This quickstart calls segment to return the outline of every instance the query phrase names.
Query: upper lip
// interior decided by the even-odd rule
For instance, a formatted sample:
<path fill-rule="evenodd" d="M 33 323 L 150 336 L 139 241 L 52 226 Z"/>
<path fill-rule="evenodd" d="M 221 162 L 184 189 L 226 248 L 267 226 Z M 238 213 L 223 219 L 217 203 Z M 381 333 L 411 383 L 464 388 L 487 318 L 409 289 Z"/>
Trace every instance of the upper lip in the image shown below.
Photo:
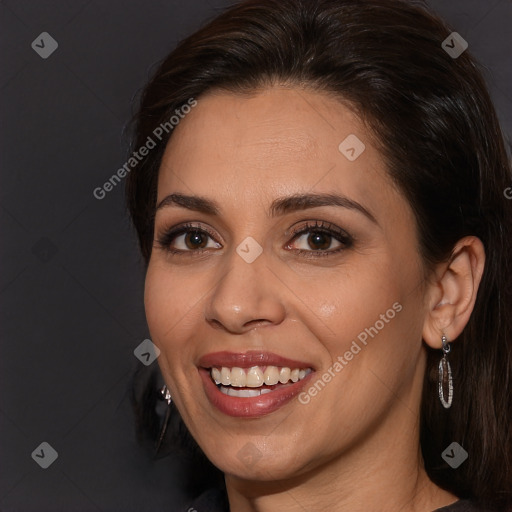
<path fill-rule="evenodd" d="M 277 366 L 302 369 L 313 368 L 312 364 L 307 362 L 294 360 L 269 352 L 265 352 L 254 350 L 241 353 L 224 351 L 206 354 L 199 359 L 198 366 L 205 368 L 218 367 L 226 367 L 230 368 L 235 367 L 248 368 L 254 366 Z"/>

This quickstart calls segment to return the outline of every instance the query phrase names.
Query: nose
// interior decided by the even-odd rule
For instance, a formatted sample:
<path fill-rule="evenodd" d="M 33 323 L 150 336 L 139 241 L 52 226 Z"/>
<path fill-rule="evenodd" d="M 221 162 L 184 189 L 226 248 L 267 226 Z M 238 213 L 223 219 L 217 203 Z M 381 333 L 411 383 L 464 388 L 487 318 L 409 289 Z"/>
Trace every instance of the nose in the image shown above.
<path fill-rule="evenodd" d="M 267 259 L 264 252 L 252 263 L 247 262 L 234 250 L 223 270 L 223 274 L 218 277 L 218 281 L 206 303 L 205 318 L 214 328 L 223 329 L 232 334 L 241 334 L 257 327 L 280 324 L 285 318 L 284 294 L 287 289 L 267 265 Z"/>

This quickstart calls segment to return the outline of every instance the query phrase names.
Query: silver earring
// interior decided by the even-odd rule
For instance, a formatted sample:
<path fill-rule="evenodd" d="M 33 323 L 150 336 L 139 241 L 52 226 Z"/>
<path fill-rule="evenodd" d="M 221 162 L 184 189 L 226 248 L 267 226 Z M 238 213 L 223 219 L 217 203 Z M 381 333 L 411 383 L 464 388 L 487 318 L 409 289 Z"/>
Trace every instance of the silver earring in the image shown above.
<path fill-rule="evenodd" d="M 170 405 L 172 401 L 171 395 L 169 390 L 165 384 L 160 390 L 160 394 L 163 400 L 166 400 L 168 405 Z"/>
<path fill-rule="evenodd" d="M 168 405 L 162 427 L 160 432 L 158 438 L 155 448 L 155 455 L 157 454 L 164 439 L 168 424 L 170 419 L 171 409 L 170 405 L 172 401 L 171 395 L 169 390 L 165 384 L 159 391 L 159 397 L 163 400 L 167 401 L 167 405 Z"/>
<path fill-rule="evenodd" d="M 439 371 L 438 386 L 439 398 L 444 408 L 448 409 L 452 406 L 453 392 L 453 384 L 451 368 L 447 355 L 450 351 L 451 347 L 444 334 L 442 337 L 442 347 L 443 355 L 439 363 Z M 448 386 L 448 399 L 445 398 L 445 387 Z"/>

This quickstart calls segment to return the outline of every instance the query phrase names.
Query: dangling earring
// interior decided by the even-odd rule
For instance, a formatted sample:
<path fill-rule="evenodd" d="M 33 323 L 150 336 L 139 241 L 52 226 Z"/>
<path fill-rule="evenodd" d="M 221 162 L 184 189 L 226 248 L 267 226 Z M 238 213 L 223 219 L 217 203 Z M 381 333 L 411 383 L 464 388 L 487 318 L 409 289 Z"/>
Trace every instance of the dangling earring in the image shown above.
<path fill-rule="evenodd" d="M 172 401 L 171 395 L 169 390 L 165 384 L 160 390 L 160 394 L 162 399 L 167 401 L 167 404 L 170 405 Z"/>
<path fill-rule="evenodd" d="M 157 454 L 164 438 L 169 420 L 171 411 L 171 407 L 170 407 L 172 400 L 170 391 L 165 384 L 159 391 L 159 395 L 160 399 L 167 401 L 167 405 L 168 405 L 162 427 L 156 446 L 155 451 L 155 456 Z"/>
<path fill-rule="evenodd" d="M 446 336 L 442 334 L 442 347 L 443 355 L 439 363 L 439 373 L 438 384 L 439 398 L 444 408 L 448 409 L 452 406 L 453 390 L 453 385 L 451 367 L 449 362 L 447 356 L 451 349 L 451 347 L 447 340 Z M 448 388 L 448 397 L 446 400 L 444 391 L 447 384 Z"/>

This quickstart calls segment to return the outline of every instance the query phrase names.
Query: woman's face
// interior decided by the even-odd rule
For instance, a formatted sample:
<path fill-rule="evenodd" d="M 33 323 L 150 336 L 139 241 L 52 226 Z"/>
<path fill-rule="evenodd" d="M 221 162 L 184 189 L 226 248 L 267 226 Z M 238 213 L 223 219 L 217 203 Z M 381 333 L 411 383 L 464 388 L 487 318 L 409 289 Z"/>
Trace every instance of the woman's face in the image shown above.
<path fill-rule="evenodd" d="M 402 442 L 416 431 L 425 362 L 422 333 L 426 312 L 423 273 L 411 208 L 386 175 L 384 163 L 360 120 L 336 99 L 314 91 L 272 87 L 249 96 L 218 92 L 205 95 L 177 126 L 166 149 L 159 174 L 154 246 L 146 276 L 145 307 L 152 339 L 162 352 L 158 360 L 173 399 L 190 431 L 210 460 L 225 473 L 251 479 L 272 480 L 298 475 L 357 451 L 371 458 L 384 442 Z M 168 231 L 188 225 L 187 231 L 169 236 Z M 307 198 L 295 201 L 286 198 L 303 195 Z"/>

